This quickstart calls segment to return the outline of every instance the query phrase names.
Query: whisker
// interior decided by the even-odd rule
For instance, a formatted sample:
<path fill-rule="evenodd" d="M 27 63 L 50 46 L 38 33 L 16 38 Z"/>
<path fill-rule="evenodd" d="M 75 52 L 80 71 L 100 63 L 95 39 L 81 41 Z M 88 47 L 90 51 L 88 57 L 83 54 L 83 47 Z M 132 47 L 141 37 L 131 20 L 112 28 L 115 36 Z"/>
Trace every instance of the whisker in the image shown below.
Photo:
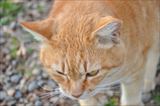
<path fill-rule="evenodd" d="M 42 93 L 42 95 L 49 94 L 54 91 L 50 91 L 48 92 Z"/>
<path fill-rule="evenodd" d="M 120 87 L 117 83 L 117 85 L 109 86 L 101 86 L 97 87 L 92 91 L 94 92 L 91 92 L 90 96 L 93 96 L 100 91 L 101 93 L 104 89 L 104 91 L 107 90 L 114 90 L 119 88 Z"/>
<path fill-rule="evenodd" d="M 65 95 L 61 95 L 63 99 L 66 99 L 67 97 Z"/>
<path fill-rule="evenodd" d="M 40 96 L 40 97 L 51 96 L 52 94 L 52 92 L 47 92 L 49 93 L 45 93 L 41 95 Z"/>
<path fill-rule="evenodd" d="M 107 88 L 112 87 L 108 85 L 106 86 L 102 85 L 104 86 L 98 86 L 94 89 L 101 88 L 109 89 Z"/>
<path fill-rule="evenodd" d="M 45 100 L 50 98 L 51 96 L 52 95 L 47 95 L 39 98 L 42 100 Z"/>
<path fill-rule="evenodd" d="M 54 105 L 57 106 L 58 102 L 59 102 L 59 98 L 58 98 L 54 101 Z"/>
<path fill-rule="evenodd" d="M 51 91 L 54 90 L 46 86 L 39 86 L 40 88 L 46 91 Z"/>
<path fill-rule="evenodd" d="M 111 82 L 109 81 L 110 80 L 106 81 L 106 82 L 110 82 L 109 84 L 105 85 L 103 84 L 102 86 L 100 85 L 96 86 L 98 87 L 110 87 L 110 86 L 118 84 L 126 78 L 121 78 L 117 80 Z M 104 83 L 105 83 L 105 82 L 104 82 Z"/>
<path fill-rule="evenodd" d="M 54 94 L 56 95 L 51 95 L 50 99 L 51 98 L 52 98 L 56 96 L 59 96 L 59 94 Z"/>
<path fill-rule="evenodd" d="M 40 94 L 40 96 L 46 95 L 49 94 L 60 92 L 57 90 L 53 90 L 51 91 L 50 91 Z"/>
<path fill-rule="evenodd" d="M 112 85 L 108 85 L 98 86 L 94 89 L 99 88 L 106 88 L 107 89 L 108 88 L 119 87 L 119 84 L 116 84 Z"/>
<path fill-rule="evenodd" d="M 48 94 L 53 95 L 61 93 L 58 91 L 50 91 L 52 92 L 48 92 Z M 46 94 L 47 94 L 47 93 L 46 92 Z"/>
<path fill-rule="evenodd" d="M 107 75 L 108 78 L 112 77 L 114 74 L 118 74 L 116 73 L 120 71 L 121 70 L 114 70 L 113 72 Z"/>
<path fill-rule="evenodd" d="M 43 100 L 44 100 L 52 98 L 59 95 L 60 94 L 49 94 L 47 95 L 42 96 L 44 97 L 39 97 Z"/>
<path fill-rule="evenodd" d="M 46 96 L 50 95 L 50 93 L 46 93 L 41 95 L 40 94 L 40 98 L 42 98 Z"/>
<path fill-rule="evenodd" d="M 59 94 L 57 98 L 54 102 L 54 105 L 57 106 L 58 103 L 61 98 L 61 95 L 63 94 Z M 56 96 L 57 96 L 57 95 L 56 94 Z M 54 95 L 54 97 L 55 97 L 55 96 Z"/>
<path fill-rule="evenodd" d="M 58 88 L 54 89 L 50 91 L 47 91 L 47 92 L 40 95 L 40 97 L 42 100 L 46 99 L 44 100 L 49 99 L 56 96 L 60 94 L 60 92 Z"/>
<path fill-rule="evenodd" d="M 60 97 L 64 99 L 70 98 L 68 97 L 63 94 L 61 94 Z"/>
<path fill-rule="evenodd" d="M 107 88 L 103 87 L 105 88 L 101 87 L 96 88 L 98 89 L 103 90 L 114 90 L 120 87 L 118 86 L 112 86 Z"/>

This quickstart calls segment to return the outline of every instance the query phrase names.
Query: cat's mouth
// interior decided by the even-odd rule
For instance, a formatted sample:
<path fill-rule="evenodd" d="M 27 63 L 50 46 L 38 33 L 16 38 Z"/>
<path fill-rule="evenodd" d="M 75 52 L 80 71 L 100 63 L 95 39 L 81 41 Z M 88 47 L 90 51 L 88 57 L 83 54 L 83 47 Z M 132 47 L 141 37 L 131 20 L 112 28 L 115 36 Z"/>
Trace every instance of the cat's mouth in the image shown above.
<path fill-rule="evenodd" d="M 96 93 L 92 91 L 84 91 L 81 95 L 77 96 L 74 96 L 72 95 L 68 92 L 67 92 L 60 87 L 56 87 L 58 88 L 50 89 L 43 88 L 43 90 L 47 91 L 46 92 L 41 94 L 40 97 L 43 101 L 44 100 L 55 97 L 59 97 L 58 98 L 56 102 L 57 102 L 61 99 L 59 98 L 69 98 L 73 100 L 82 100 L 87 99 L 95 95 Z"/>

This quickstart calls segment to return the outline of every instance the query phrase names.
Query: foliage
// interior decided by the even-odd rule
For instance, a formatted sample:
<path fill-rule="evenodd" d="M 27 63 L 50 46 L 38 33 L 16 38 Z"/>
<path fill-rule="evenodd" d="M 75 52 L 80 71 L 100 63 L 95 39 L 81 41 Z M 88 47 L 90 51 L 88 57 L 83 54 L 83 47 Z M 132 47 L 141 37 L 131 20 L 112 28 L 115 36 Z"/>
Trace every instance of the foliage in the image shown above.
<path fill-rule="evenodd" d="M 154 101 L 157 106 L 160 106 L 160 91 L 159 93 L 160 88 L 157 88 L 159 89 L 155 89 L 157 90 L 153 92 L 152 95 Z"/>
<path fill-rule="evenodd" d="M 21 4 L 12 3 L 11 0 L 4 0 L 0 1 L 0 25 L 6 25 L 10 23 L 11 21 L 15 20 L 19 12 L 23 9 Z"/>
<path fill-rule="evenodd" d="M 106 106 L 117 106 L 118 103 L 116 98 L 111 98 L 107 101 L 109 102 L 104 105 Z"/>
<path fill-rule="evenodd" d="M 20 44 L 20 43 L 16 37 L 13 37 L 11 42 L 11 46 L 10 53 L 12 58 L 15 59 L 17 56 L 17 50 Z"/>

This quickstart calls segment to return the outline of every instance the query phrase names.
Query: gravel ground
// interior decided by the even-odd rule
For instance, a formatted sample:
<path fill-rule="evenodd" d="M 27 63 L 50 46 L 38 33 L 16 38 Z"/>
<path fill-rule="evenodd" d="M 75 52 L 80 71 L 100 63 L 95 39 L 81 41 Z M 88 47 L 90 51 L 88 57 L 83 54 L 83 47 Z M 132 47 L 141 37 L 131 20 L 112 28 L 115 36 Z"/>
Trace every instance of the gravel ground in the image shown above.
<path fill-rule="evenodd" d="M 38 58 L 39 44 L 38 42 L 33 39 L 31 35 L 23 30 L 22 29 L 19 24 L 19 21 L 25 20 L 30 21 L 36 20 L 43 19 L 47 16 L 48 12 L 47 11 L 51 8 L 52 2 L 52 0 L 23 0 L 23 2 L 16 5 L 22 5 L 23 9 L 19 12 L 16 14 L 16 18 L 6 25 L 0 26 L 1 31 L 0 32 L 0 106 L 78 106 L 79 104 L 75 101 L 68 98 L 64 98 L 57 96 L 55 96 L 51 98 L 44 98 L 44 99 L 41 97 L 43 94 L 48 92 L 48 91 L 44 89 L 58 88 L 57 83 L 52 80 L 44 70 Z M 159 69 L 157 72 L 157 76 L 156 80 L 157 84 L 156 89 L 150 93 L 144 94 L 143 99 L 146 105 L 147 106 L 160 106 L 160 66 L 159 64 Z M 115 98 L 118 102 L 119 100 L 120 91 L 119 88 L 111 91 L 108 91 L 108 98 Z"/>

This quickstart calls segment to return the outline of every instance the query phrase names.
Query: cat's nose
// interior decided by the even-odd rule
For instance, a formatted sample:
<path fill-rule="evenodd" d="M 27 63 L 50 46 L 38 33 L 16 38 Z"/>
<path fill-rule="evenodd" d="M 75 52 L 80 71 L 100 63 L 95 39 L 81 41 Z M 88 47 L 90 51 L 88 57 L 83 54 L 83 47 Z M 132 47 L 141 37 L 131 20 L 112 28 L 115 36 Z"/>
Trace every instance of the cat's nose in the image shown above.
<path fill-rule="evenodd" d="M 80 93 L 72 93 L 71 95 L 74 97 L 78 98 L 83 94 L 79 92 Z"/>

